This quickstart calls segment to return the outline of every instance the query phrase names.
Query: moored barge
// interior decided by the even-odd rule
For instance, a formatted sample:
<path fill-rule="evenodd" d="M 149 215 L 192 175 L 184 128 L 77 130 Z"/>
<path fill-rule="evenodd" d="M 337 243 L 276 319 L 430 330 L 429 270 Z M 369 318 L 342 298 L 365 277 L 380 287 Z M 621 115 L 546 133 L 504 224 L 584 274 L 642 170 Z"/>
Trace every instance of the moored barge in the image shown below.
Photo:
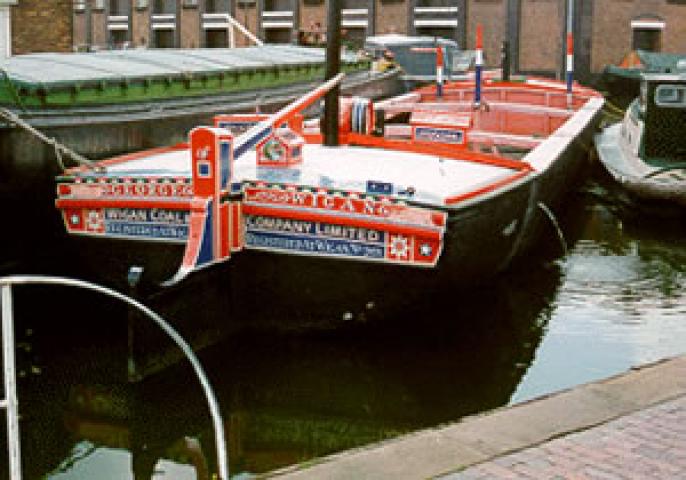
<path fill-rule="evenodd" d="M 143 265 L 152 284 L 178 284 L 195 270 L 224 262 L 233 293 L 240 299 L 255 298 L 255 305 L 265 304 L 265 294 L 282 307 L 325 309 L 344 304 L 380 301 L 393 284 L 407 292 L 407 299 L 436 281 L 459 288 L 485 282 L 534 247 L 551 227 L 546 213 L 557 206 L 580 173 L 604 99 L 596 92 L 576 85 L 569 94 L 563 83 L 539 79 L 518 79 L 512 82 L 490 79 L 476 89 L 473 82 L 456 82 L 423 88 L 376 104 L 359 98 L 341 101 L 339 146 L 326 146 L 316 120 L 304 122 L 298 113 L 331 86 L 331 82 L 271 116 L 217 116 L 214 126 L 193 129 L 187 144 L 128 155 L 100 162 L 98 169 L 74 168 L 59 178 L 57 206 L 62 213 L 67 231 L 83 245 L 79 252 L 99 252 L 88 264 L 109 282 L 123 280 L 130 265 Z"/>

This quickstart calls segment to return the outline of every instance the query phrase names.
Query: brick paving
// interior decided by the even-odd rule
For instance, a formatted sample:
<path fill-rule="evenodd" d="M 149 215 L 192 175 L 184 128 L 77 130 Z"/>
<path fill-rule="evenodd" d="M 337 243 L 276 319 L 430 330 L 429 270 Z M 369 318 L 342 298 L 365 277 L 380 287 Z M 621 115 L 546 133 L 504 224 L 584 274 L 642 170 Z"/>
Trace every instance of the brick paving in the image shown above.
<path fill-rule="evenodd" d="M 503 455 L 460 471 L 439 477 L 442 480 L 498 480 L 502 479 L 537 480 L 621 480 L 686 479 L 686 395 L 619 418 L 581 432 L 573 433 L 511 454 Z"/>

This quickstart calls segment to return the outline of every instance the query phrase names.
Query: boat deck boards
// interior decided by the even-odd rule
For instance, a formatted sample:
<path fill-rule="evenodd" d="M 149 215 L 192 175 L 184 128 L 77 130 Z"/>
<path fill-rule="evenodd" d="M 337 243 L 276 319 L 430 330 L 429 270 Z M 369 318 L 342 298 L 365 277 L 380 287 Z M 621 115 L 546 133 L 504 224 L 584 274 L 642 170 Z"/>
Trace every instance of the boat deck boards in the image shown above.
<path fill-rule="evenodd" d="M 361 192 L 366 191 L 368 181 L 380 181 L 393 184 L 393 192 L 406 191 L 410 186 L 415 192 L 411 199 L 423 203 L 443 205 L 446 198 L 463 194 L 500 181 L 512 176 L 513 170 L 509 168 L 466 161 L 446 159 L 431 155 L 352 146 L 330 147 L 315 145 L 304 145 L 304 163 L 287 168 L 274 168 L 256 165 L 255 151 L 249 151 L 235 162 L 234 181 L 260 181 L 270 183 L 295 184 L 317 188 Z M 154 177 L 191 177 L 190 152 L 186 149 L 158 153 L 110 165 L 104 175 L 135 178 Z"/>

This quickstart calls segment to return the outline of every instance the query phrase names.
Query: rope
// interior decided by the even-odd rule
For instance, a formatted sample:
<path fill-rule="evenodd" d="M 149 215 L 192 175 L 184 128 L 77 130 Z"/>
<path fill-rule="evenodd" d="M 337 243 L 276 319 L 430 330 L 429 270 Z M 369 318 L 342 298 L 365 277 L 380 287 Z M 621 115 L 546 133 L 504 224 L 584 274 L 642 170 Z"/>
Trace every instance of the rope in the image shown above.
<path fill-rule="evenodd" d="M 623 109 L 617 106 L 608 100 L 606 98 L 604 106 L 605 107 L 619 115 L 624 115 L 625 111 L 625 109 Z"/>
<path fill-rule="evenodd" d="M 104 171 L 103 166 L 98 166 L 91 160 L 90 160 L 58 142 L 55 138 L 48 137 L 11 111 L 4 108 L 0 108 L 0 116 L 7 120 L 12 125 L 16 125 L 24 129 L 45 143 L 54 147 L 59 166 L 64 170 L 65 168 L 62 157 L 64 153 L 79 164 L 87 167 L 96 171 Z"/>
<path fill-rule="evenodd" d="M 55 154 L 57 162 L 59 166 L 62 171 L 66 170 L 65 166 L 63 161 L 61 152 L 56 143 L 55 144 Z"/>
<path fill-rule="evenodd" d="M 551 222 L 556 231 L 562 248 L 564 252 L 565 257 L 569 254 L 568 246 L 560 226 L 555 216 L 551 210 L 540 200 L 537 205 L 544 212 Z"/>

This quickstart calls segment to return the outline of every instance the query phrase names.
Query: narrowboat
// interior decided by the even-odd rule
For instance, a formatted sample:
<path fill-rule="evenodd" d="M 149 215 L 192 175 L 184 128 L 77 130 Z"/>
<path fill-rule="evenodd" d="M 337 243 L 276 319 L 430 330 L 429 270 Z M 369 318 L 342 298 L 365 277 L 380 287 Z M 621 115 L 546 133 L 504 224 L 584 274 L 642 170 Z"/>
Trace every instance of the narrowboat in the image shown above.
<path fill-rule="evenodd" d="M 36 178 L 52 178 L 61 171 L 54 149 L 29 130 L 18 128 L 20 120 L 86 158 L 99 159 L 152 147 L 177 143 L 184 140 L 188 130 L 196 125 L 211 122 L 213 114 L 252 111 L 258 108 L 271 112 L 316 87 L 324 76 L 325 54 L 324 49 L 282 45 L 263 45 L 229 49 L 140 49 L 71 53 L 42 53 L 16 56 L 0 61 L 4 81 L 0 83 L 0 106 L 15 116 L 0 123 L 0 185 L 24 183 L 33 189 Z M 341 70 L 348 74 L 342 90 L 375 98 L 398 94 L 401 87 L 396 72 L 377 73 L 371 71 L 369 60 L 344 52 L 341 57 Z M 65 161 L 72 160 L 63 154 Z"/>
<path fill-rule="evenodd" d="M 642 74 L 659 73 L 671 73 L 676 72 L 679 61 L 686 61 L 686 55 L 673 53 L 649 51 L 638 49 L 630 52 L 616 65 L 606 65 L 601 76 L 600 81 L 603 89 L 607 91 L 608 99 L 619 108 L 624 109 L 639 95 L 639 87 Z"/>
<path fill-rule="evenodd" d="M 82 258 L 95 274 L 108 283 L 125 280 L 130 265 L 142 266 L 148 283 L 159 286 L 180 285 L 211 265 L 224 264 L 221 268 L 237 302 L 252 298 L 255 309 L 289 305 L 307 312 L 328 312 L 332 306 L 355 305 L 363 309 L 382 301 L 391 288 L 408 300 L 436 282 L 456 288 L 480 284 L 500 273 L 545 238 L 555 238 L 550 216 L 582 173 L 604 99 L 596 91 L 575 84 L 532 78 L 509 81 L 493 78 L 425 86 L 413 92 L 375 103 L 360 97 L 339 100 L 338 128 L 320 128 L 318 119 L 303 121 L 302 111 L 340 81 L 340 74 L 299 100 L 271 115 L 218 115 L 212 126 L 200 126 L 189 132 L 189 142 L 103 160 L 94 168 L 83 166 L 70 169 L 58 178 L 56 205 L 77 248 L 73 258 Z"/>
<path fill-rule="evenodd" d="M 686 203 L 686 68 L 682 73 L 664 74 L 646 74 L 642 76 L 640 94 L 630 105 L 621 121 L 607 127 L 594 137 L 600 162 L 613 179 L 629 193 L 635 204 L 642 207 L 658 207 L 653 211 L 671 214 L 679 212 L 683 214 Z"/>

